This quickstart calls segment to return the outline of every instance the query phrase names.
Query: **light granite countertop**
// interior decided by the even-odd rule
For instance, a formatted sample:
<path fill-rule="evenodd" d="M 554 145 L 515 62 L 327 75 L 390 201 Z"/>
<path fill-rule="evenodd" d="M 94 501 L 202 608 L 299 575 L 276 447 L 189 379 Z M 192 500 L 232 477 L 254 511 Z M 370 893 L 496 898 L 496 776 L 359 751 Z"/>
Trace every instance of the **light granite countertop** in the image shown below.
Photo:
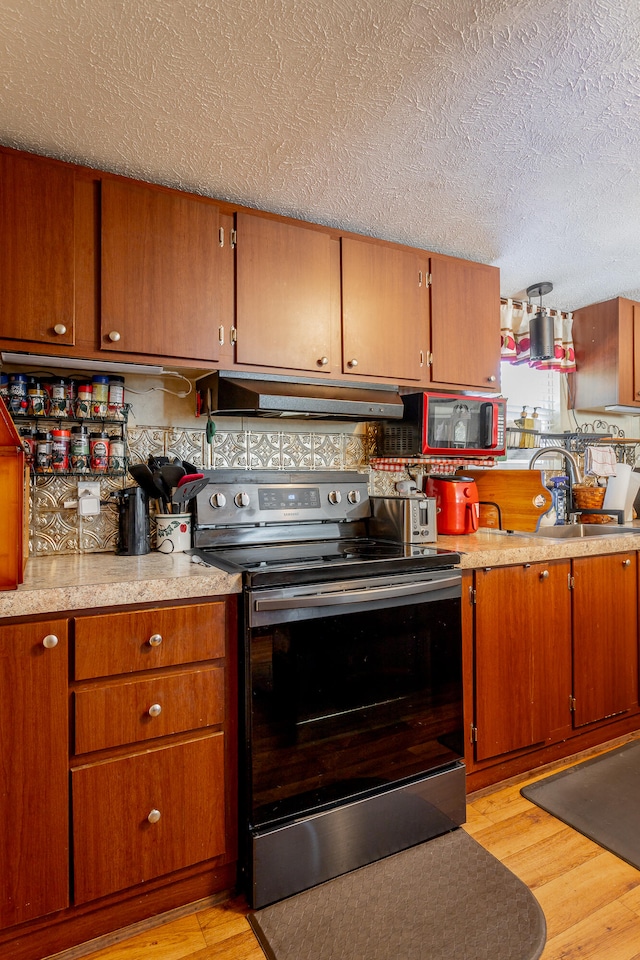
<path fill-rule="evenodd" d="M 599 555 L 640 550 L 640 521 L 636 520 L 631 524 L 625 525 L 625 529 L 634 528 L 632 532 L 556 541 L 541 537 L 512 534 L 495 529 L 484 528 L 474 534 L 438 537 L 437 546 L 457 551 L 461 554 L 460 568 L 475 568 L 516 564 Z"/>
<path fill-rule="evenodd" d="M 100 607 L 218 596 L 241 592 L 241 576 L 193 563 L 189 555 L 153 553 L 138 557 L 119 556 L 111 553 L 32 558 L 27 563 L 24 583 L 14 590 L 0 592 L 0 618 L 35 615 Z M 484 529 L 475 534 L 439 537 L 436 545 L 461 553 L 461 569 L 518 564 L 640 550 L 640 521 L 634 521 L 635 532 L 600 537 L 559 541 L 509 534 L 496 530 Z"/>
<path fill-rule="evenodd" d="M 79 609 L 216 596 L 239 592 L 241 588 L 240 576 L 226 573 L 217 569 L 193 563 L 190 555 L 153 552 L 140 557 L 122 556 L 111 553 L 32 558 L 27 561 L 24 583 L 15 590 L 0 592 L 0 617 L 24 616 Z"/>

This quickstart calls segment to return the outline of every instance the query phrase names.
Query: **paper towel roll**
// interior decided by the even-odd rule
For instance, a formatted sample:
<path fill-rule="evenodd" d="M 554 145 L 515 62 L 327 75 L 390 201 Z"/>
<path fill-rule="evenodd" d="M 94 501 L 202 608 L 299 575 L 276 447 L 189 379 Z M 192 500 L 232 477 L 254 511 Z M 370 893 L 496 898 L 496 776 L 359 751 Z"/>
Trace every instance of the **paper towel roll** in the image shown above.
<path fill-rule="evenodd" d="M 629 492 L 632 469 L 628 464 L 622 463 L 618 463 L 616 467 L 616 474 L 608 478 L 607 486 L 603 504 L 603 509 L 619 510 L 626 511 L 627 503 Z M 633 503 L 633 496 L 631 499 L 631 506 Z"/>
<path fill-rule="evenodd" d="M 640 487 L 640 474 L 633 469 L 630 476 L 625 506 L 625 514 L 624 518 L 625 522 L 629 522 L 633 520 L 633 512 L 634 502 Z"/>

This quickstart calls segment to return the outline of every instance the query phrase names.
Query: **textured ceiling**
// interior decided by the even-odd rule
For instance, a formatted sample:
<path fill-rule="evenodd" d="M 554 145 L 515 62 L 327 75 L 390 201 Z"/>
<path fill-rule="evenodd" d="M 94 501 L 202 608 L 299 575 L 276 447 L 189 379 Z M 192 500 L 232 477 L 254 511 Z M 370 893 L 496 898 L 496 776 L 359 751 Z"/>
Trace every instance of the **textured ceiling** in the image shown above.
<path fill-rule="evenodd" d="M 519 296 L 532 283 L 549 279 L 555 287 L 544 303 L 568 309 L 621 294 L 640 300 L 640 3 L 636 0 L 217 0 L 4 0 L 0 6 L 0 142 L 264 209 L 500 266 L 502 295 Z"/>

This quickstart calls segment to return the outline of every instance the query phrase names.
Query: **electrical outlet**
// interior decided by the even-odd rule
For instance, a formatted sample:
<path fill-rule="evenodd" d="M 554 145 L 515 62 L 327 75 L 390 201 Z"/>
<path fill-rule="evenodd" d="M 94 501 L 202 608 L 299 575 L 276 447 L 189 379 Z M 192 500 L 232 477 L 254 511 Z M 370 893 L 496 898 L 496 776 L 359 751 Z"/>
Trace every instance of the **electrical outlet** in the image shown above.
<path fill-rule="evenodd" d="M 78 495 L 77 508 L 79 516 L 94 516 L 100 514 L 100 482 L 80 481 L 78 483 Z"/>

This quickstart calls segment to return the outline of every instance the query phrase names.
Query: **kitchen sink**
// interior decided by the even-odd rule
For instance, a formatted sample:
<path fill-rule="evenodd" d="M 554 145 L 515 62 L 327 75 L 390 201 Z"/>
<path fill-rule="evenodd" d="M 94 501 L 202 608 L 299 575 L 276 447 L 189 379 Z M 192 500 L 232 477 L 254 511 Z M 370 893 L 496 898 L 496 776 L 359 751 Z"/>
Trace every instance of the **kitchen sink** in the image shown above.
<path fill-rule="evenodd" d="M 534 532 L 511 531 L 512 535 L 557 540 L 561 540 L 598 537 L 607 537 L 621 535 L 640 534 L 640 527 L 623 526 L 616 524 L 577 524 L 542 527 Z"/>

